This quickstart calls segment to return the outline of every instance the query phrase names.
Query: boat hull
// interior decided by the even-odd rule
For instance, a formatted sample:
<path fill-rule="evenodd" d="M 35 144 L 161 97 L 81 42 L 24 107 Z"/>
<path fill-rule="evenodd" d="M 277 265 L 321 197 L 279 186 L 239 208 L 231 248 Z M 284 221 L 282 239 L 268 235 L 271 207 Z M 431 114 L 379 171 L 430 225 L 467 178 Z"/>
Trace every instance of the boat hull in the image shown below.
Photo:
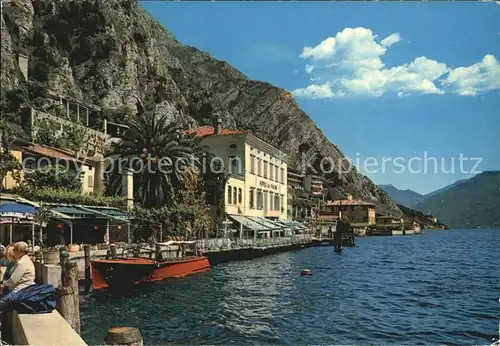
<path fill-rule="evenodd" d="M 108 288 L 124 288 L 139 284 L 164 280 L 168 278 L 178 278 L 210 270 L 210 264 L 207 257 L 203 256 L 195 256 L 195 257 L 157 262 L 153 260 L 145 258 L 124 258 L 104 260 L 95 260 L 91 261 L 91 272 L 92 288 L 94 291 Z"/>

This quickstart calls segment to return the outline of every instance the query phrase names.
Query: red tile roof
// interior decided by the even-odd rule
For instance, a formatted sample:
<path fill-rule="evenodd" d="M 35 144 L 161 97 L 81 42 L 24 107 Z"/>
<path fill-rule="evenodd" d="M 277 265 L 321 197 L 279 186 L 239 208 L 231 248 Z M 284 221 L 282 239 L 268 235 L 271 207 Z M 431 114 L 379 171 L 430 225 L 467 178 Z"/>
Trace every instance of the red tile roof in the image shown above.
<path fill-rule="evenodd" d="M 78 161 L 68 152 L 67 151 L 51 147 L 37 144 L 31 144 L 33 145 L 25 146 L 23 149 L 28 152 L 39 155 L 44 157 L 55 158 L 60 158 L 72 161 Z"/>
<path fill-rule="evenodd" d="M 215 130 L 213 126 L 202 126 L 192 130 L 188 130 L 185 132 L 189 134 L 193 134 L 197 137 L 202 137 L 215 134 Z M 224 128 L 220 131 L 222 132 L 218 135 L 228 135 L 241 134 L 246 133 L 245 131 L 234 129 L 230 129 Z"/>
<path fill-rule="evenodd" d="M 58 158 L 76 162 L 80 163 L 84 163 L 88 162 L 97 163 L 103 161 L 98 159 L 86 157 L 82 157 L 77 159 L 72 151 L 61 149 L 43 145 L 37 144 L 32 144 L 23 147 L 24 151 L 43 157 L 54 158 Z"/>

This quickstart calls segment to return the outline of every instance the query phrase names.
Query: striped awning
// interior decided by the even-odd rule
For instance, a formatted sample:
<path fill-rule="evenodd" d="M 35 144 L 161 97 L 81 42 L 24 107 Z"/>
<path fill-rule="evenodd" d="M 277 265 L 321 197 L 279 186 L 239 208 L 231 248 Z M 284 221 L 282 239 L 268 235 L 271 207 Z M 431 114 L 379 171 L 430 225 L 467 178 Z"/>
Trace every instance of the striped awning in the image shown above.
<path fill-rule="evenodd" d="M 261 217 L 257 217 L 247 216 L 247 218 L 248 218 L 262 225 L 263 225 L 269 229 L 276 230 L 281 230 L 286 227 L 286 226 L 276 223 L 268 219 Z"/>
<path fill-rule="evenodd" d="M 244 227 L 248 228 L 255 231 L 269 231 L 272 230 L 268 227 L 256 222 L 251 219 L 241 215 L 235 215 L 229 214 L 228 216 L 233 220 Z"/>

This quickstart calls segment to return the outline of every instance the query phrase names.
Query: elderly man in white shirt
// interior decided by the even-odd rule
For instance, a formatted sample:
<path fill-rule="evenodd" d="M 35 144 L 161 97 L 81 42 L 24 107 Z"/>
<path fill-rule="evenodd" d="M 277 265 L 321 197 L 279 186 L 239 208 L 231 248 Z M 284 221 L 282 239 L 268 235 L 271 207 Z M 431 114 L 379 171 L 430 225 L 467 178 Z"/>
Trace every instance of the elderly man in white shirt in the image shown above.
<path fill-rule="evenodd" d="M 7 287 L 10 292 L 16 292 L 31 285 L 35 284 L 35 268 L 33 263 L 31 259 L 28 255 L 29 247 L 27 243 L 23 242 L 18 242 L 14 244 L 14 255 L 16 260 L 16 264 L 14 270 L 11 275 L 9 279 L 2 284 Z"/>
<path fill-rule="evenodd" d="M 25 288 L 35 284 L 35 269 L 33 263 L 28 255 L 28 244 L 24 242 L 16 242 L 13 247 L 14 256 L 16 263 L 13 271 L 10 277 L 0 287 L 2 291 L 5 286 L 10 291 L 0 299 L 0 321 L 3 321 L 3 309 L 17 298 L 20 293 L 19 291 Z M 0 339 L 1 337 L 1 331 L 0 333 Z"/>

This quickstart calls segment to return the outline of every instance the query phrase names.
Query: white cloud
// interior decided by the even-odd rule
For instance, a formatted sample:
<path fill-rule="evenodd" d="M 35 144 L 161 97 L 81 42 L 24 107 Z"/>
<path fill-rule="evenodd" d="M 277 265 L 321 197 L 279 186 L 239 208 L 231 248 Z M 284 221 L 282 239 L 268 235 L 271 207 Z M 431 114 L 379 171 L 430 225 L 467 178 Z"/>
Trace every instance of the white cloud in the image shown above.
<path fill-rule="evenodd" d="M 401 38 L 399 33 L 393 33 L 382 40 L 381 43 L 382 46 L 387 48 L 392 46 L 394 44 L 400 42 Z"/>
<path fill-rule="evenodd" d="M 379 97 L 387 93 L 393 93 L 400 97 L 418 94 L 434 94 L 455 93 L 461 95 L 474 95 L 499 88 L 500 80 L 499 63 L 493 55 L 486 55 L 482 62 L 466 67 L 451 69 L 445 64 L 428 58 L 424 56 L 418 57 L 409 63 L 391 67 L 386 67 L 382 58 L 391 46 L 401 41 L 400 34 L 394 33 L 377 42 L 377 37 L 370 29 L 360 27 L 356 28 L 346 28 L 332 37 L 327 38 L 314 47 L 305 47 L 300 57 L 309 61 L 305 68 L 306 73 L 311 74 L 310 79 L 314 84 L 298 89 L 293 92 L 297 97 L 318 98 L 327 98 L 342 97 L 354 95 Z"/>
<path fill-rule="evenodd" d="M 328 83 L 326 83 L 322 85 L 316 85 L 314 84 L 302 89 L 297 89 L 292 93 L 296 96 L 309 98 L 316 99 L 331 98 L 335 96 L 332 91 Z"/>
<path fill-rule="evenodd" d="M 446 78 L 441 83 L 446 86 L 451 90 L 463 96 L 473 96 L 493 90 L 500 89 L 500 65 L 497 59 L 493 55 L 489 54 L 484 57 L 482 61 L 467 67 L 459 67 L 451 70 Z"/>

